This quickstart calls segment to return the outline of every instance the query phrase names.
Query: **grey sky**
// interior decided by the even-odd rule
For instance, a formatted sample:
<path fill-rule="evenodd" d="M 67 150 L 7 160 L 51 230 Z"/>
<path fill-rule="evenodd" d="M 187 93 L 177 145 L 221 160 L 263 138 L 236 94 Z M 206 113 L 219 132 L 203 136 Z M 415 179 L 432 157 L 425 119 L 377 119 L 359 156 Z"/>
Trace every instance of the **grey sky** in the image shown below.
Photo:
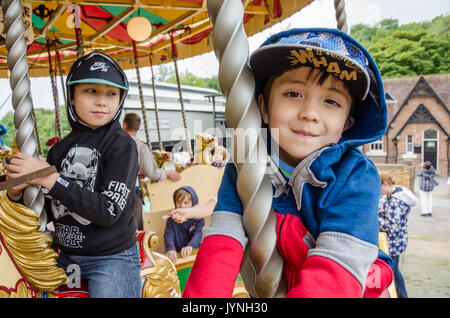
<path fill-rule="evenodd" d="M 398 19 L 400 24 L 415 22 L 429 21 L 438 15 L 450 13 L 450 0 L 429 0 L 425 1 L 413 0 L 345 0 L 348 27 L 360 23 L 374 24 L 386 18 L 393 18 Z M 281 30 L 296 27 L 336 27 L 334 0 L 316 0 L 299 13 L 272 28 L 250 38 L 250 51 L 255 50 L 268 36 Z M 209 77 L 218 73 L 218 64 L 213 53 L 208 53 L 180 62 L 180 71 L 188 70 L 198 76 Z M 32 78 L 32 96 L 35 107 L 53 109 L 54 105 L 51 89 L 50 78 Z M 5 79 L 0 79 L 0 107 L 10 94 L 9 81 Z M 9 98 L 5 104 L 0 110 L 0 119 L 8 112 L 13 109 Z M 145 68 L 140 72 L 143 80 L 150 80 L 149 72 Z M 58 78 L 59 100 L 60 104 L 64 103 L 62 92 Z M 135 77 L 135 70 L 130 70 L 126 72 L 130 79 Z"/>

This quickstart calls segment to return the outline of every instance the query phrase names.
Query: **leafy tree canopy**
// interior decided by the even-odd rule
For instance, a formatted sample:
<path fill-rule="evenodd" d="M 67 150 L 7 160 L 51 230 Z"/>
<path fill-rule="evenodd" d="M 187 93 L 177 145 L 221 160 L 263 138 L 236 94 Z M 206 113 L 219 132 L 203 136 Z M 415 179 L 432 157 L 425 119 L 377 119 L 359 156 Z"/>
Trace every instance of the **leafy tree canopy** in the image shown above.
<path fill-rule="evenodd" d="M 362 24 L 358 24 L 352 27 L 349 34 L 366 47 L 375 60 L 383 77 L 394 77 L 411 76 L 423 74 L 429 74 L 446 73 L 450 72 L 450 15 L 442 16 L 435 17 L 431 22 L 413 23 L 399 25 L 397 19 L 385 19 L 381 21 L 373 26 Z"/>
<path fill-rule="evenodd" d="M 183 85 L 189 85 L 194 86 L 214 89 L 220 92 L 220 88 L 218 78 L 218 76 L 216 75 L 209 78 L 203 78 L 199 77 L 188 71 L 180 72 L 180 83 Z M 156 81 L 166 82 L 175 84 L 177 83 L 176 79 L 175 70 L 171 65 L 159 65 L 158 73 L 156 76 Z"/>

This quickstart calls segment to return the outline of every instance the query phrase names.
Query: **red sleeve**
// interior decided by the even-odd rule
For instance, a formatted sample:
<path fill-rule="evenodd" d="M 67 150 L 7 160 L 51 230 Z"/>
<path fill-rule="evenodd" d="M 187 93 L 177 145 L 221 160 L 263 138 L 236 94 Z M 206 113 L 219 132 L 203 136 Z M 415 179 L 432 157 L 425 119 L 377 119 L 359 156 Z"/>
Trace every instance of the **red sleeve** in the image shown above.
<path fill-rule="evenodd" d="M 332 260 L 324 257 L 316 256 L 312 256 L 306 259 L 301 271 L 300 276 L 299 283 L 287 293 L 287 297 L 292 298 L 348 298 L 360 298 L 362 295 L 362 289 L 361 285 L 353 275 L 343 267 Z M 378 298 L 382 293 L 391 284 L 393 277 L 392 270 L 386 263 L 379 259 L 377 259 L 371 266 L 368 274 L 366 286 L 363 297 L 366 298 Z"/>
<path fill-rule="evenodd" d="M 227 298 L 232 296 L 233 291 L 236 279 L 239 273 L 243 255 L 243 247 L 238 241 L 230 237 L 222 235 L 212 235 L 205 238 L 201 244 L 193 267 L 183 293 L 183 298 Z"/>
<path fill-rule="evenodd" d="M 346 297 L 361 297 L 362 293 L 362 287 L 356 278 L 347 270 L 332 260 L 321 256 L 311 256 L 306 259 L 301 271 L 298 284 L 288 292 L 287 297 L 290 298 L 323 298 Z"/>
<path fill-rule="evenodd" d="M 384 290 L 386 290 L 393 281 L 393 274 L 392 270 L 388 264 L 381 260 L 382 259 L 377 258 L 375 262 L 370 267 L 366 283 L 366 287 L 363 298 L 376 298 L 380 297 Z"/>

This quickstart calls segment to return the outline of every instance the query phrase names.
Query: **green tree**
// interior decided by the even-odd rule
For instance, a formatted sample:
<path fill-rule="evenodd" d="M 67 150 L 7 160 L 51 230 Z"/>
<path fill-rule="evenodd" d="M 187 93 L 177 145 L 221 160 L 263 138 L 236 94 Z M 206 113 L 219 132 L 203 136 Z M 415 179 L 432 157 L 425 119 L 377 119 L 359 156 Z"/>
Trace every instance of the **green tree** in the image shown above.
<path fill-rule="evenodd" d="M 350 34 L 368 49 L 374 58 L 380 70 L 383 77 L 391 77 L 412 76 L 422 74 L 445 73 L 450 72 L 450 15 L 435 17 L 431 22 L 411 23 L 399 26 L 397 19 L 385 19 L 373 26 L 358 24 L 352 27 Z"/>
<path fill-rule="evenodd" d="M 450 71 L 450 57 L 449 53 L 450 45 L 449 41 L 442 40 L 432 35 L 425 28 L 420 30 L 400 31 L 396 31 L 391 35 L 381 39 L 368 48 L 377 63 L 383 77 L 392 77 L 411 76 L 421 74 L 445 73 Z"/>
<path fill-rule="evenodd" d="M 46 157 L 50 147 L 44 144 L 51 138 L 55 137 L 55 112 L 52 110 L 37 108 L 36 107 L 35 111 L 38 130 L 40 142 L 42 149 L 44 158 Z M 16 130 L 14 124 L 14 116 L 13 112 L 8 112 L 0 121 L 3 124 L 7 127 L 8 133 L 4 136 L 5 142 L 7 146 L 11 147 L 16 134 Z M 67 117 L 65 107 L 61 106 L 60 108 L 62 125 L 63 127 L 63 135 L 66 136 L 70 131 Z M 38 151 L 37 147 L 35 151 Z"/>
<path fill-rule="evenodd" d="M 207 78 L 199 77 L 188 71 L 180 72 L 180 84 L 214 89 L 220 92 L 220 87 L 217 75 Z M 175 70 L 172 65 L 164 64 L 158 65 L 158 71 L 155 75 L 155 80 L 157 81 L 170 83 L 177 84 Z"/>
<path fill-rule="evenodd" d="M 218 76 L 213 76 L 209 78 L 202 78 L 195 75 L 188 71 L 187 71 L 180 73 L 180 84 L 184 85 L 188 85 L 207 88 L 211 88 L 221 92 L 218 79 Z M 172 76 L 167 79 L 167 82 L 176 84 L 177 83 L 175 74 L 172 75 Z"/>

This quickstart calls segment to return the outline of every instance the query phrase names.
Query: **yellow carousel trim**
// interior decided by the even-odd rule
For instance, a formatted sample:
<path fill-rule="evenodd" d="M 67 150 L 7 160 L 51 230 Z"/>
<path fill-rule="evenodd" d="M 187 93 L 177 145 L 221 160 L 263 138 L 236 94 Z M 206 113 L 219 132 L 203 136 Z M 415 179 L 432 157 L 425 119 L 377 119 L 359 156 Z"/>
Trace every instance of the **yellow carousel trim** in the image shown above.
<path fill-rule="evenodd" d="M 67 277 L 63 269 L 57 267 L 56 264 L 57 253 L 50 248 L 51 240 L 46 234 L 38 231 L 40 225 L 38 216 L 30 209 L 20 204 L 10 201 L 7 196 L 5 191 L 0 192 L 0 235 L 2 239 L 2 248 L 6 249 L 11 260 L 16 267 L 19 274 L 36 290 L 40 292 L 54 290 L 59 286 L 67 283 Z M 16 292 L 10 294 L 11 297 L 19 295 L 26 297 L 33 297 L 33 294 L 24 292 L 26 285 L 25 281 L 14 287 Z M 7 269 L 2 268 L 0 272 L 0 288 L 0 297 L 6 297 L 4 292 L 8 287 L 4 285 L 8 279 L 5 274 Z M 0 265 L 5 266 L 5 261 Z"/>
<path fill-rule="evenodd" d="M 389 243 L 387 235 L 385 232 L 380 232 L 379 235 L 378 243 L 378 247 L 384 252 L 387 254 L 389 254 Z M 393 298 L 397 298 L 397 294 L 394 281 L 392 281 L 392 282 L 387 289 L 388 292 L 390 297 Z"/>
<path fill-rule="evenodd" d="M 141 269 L 141 276 L 145 279 L 142 291 L 142 298 L 180 298 L 181 294 L 180 283 L 177 275 L 177 271 L 173 263 L 164 255 L 151 251 L 150 248 L 155 248 L 159 240 L 153 231 L 146 231 L 142 240 L 142 247 L 146 255 L 154 266 Z"/>

